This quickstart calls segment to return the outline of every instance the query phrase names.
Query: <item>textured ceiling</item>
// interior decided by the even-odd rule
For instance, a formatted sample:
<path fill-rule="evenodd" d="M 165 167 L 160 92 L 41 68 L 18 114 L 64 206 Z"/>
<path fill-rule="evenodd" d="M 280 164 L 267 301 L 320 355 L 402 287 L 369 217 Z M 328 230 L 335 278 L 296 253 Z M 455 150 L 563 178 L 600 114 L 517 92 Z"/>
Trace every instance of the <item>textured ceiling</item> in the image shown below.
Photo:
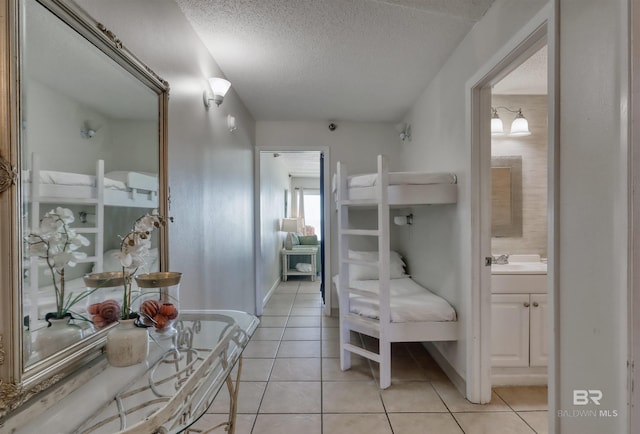
<path fill-rule="evenodd" d="M 494 0 L 175 0 L 212 54 L 237 93 L 257 120 L 319 120 L 396 121 L 402 117 L 476 21 L 482 16 Z"/>
<path fill-rule="evenodd" d="M 531 95 L 545 95 L 548 93 L 547 86 L 547 76 L 548 72 L 547 65 L 547 47 L 546 45 L 506 76 L 492 88 L 492 94 Z"/>

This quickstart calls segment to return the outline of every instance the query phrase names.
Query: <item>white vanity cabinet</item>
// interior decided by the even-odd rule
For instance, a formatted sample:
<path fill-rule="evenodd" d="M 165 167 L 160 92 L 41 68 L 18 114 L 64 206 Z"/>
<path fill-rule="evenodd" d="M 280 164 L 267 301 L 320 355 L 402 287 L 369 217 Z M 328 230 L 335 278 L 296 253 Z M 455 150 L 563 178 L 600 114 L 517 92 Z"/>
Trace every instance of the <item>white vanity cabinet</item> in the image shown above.
<path fill-rule="evenodd" d="M 547 365 L 547 334 L 546 319 L 547 311 L 546 294 L 492 294 L 492 367 L 534 367 Z"/>
<path fill-rule="evenodd" d="M 536 262 L 517 262 L 500 265 L 493 265 L 491 278 L 492 290 L 491 302 L 492 340 L 491 356 L 492 366 L 492 384 L 496 386 L 503 385 L 525 385 L 546 384 L 547 378 L 548 350 L 548 332 L 547 285 L 546 263 Z"/>

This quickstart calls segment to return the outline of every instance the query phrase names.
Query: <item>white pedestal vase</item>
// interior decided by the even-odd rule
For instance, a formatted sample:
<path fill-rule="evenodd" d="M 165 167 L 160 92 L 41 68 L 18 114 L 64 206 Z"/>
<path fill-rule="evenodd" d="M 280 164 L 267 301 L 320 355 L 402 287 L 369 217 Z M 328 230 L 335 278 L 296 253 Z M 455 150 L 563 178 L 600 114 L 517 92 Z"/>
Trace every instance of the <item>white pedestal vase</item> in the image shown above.
<path fill-rule="evenodd" d="M 47 320 L 50 325 L 45 328 L 38 330 L 35 340 L 35 346 L 40 356 L 41 360 L 65 348 L 82 339 L 83 335 L 81 328 L 74 324 L 70 324 L 71 316 L 67 316 L 59 319 L 55 318 L 48 318 Z"/>
<path fill-rule="evenodd" d="M 149 349 L 148 334 L 147 329 L 143 327 L 137 327 L 135 323 L 136 319 L 129 319 L 125 320 L 120 320 L 118 325 L 107 333 L 106 353 L 108 362 L 113 366 L 124 367 L 134 365 L 143 362 L 147 358 Z"/>

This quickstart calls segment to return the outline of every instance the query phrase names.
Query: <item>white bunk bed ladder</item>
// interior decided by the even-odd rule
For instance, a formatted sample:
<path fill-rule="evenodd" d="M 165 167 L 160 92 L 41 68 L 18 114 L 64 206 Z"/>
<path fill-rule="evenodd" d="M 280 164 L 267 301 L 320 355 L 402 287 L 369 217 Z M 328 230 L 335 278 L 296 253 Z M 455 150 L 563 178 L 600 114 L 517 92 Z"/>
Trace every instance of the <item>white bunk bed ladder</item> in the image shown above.
<path fill-rule="evenodd" d="M 341 370 L 348 370 L 351 365 L 351 352 L 380 363 L 380 388 L 385 389 L 391 385 L 391 344 L 389 338 L 387 325 L 391 322 L 390 303 L 390 251 L 388 185 L 388 169 L 386 159 L 382 156 L 378 156 L 376 194 L 374 200 L 350 200 L 348 192 L 348 177 L 346 165 L 339 162 L 337 169 L 338 188 L 339 252 L 340 271 L 339 276 L 340 344 Z M 375 266 L 379 271 L 379 292 L 377 293 L 350 288 L 349 264 Z M 353 236 L 370 236 L 378 238 L 378 261 L 370 262 L 349 259 L 349 239 Z M 377 229 L 361 229 L 349 227 L 349 208 L 358 206 L 375 206 L 377 210 L 378 225 Z M 378 298 L 379 312 L 379 320 L 370 319 L 350 313 L 350 294 L 374 298 Z M 364 349 L 351 343 L 351 330 L 380 339 L 378 353 Z"/>
<path fill-rule="evenodd" d="M 104 161 L 99 159 L 96 163 L 96 197 L 86 199 L 42 196 L 40 190 L 40 159 L 36 153 L 31 153 L 31 175 L 30 220 L 31 228 L 39 228 L 40 220 L 41 204 L 63 205 L 67 204 L 82 205 L 93 205 L 95 212 L 95 225 L 91 227 L 77 227 L 77 220 L 73 227 L 77 233 L 94 234 L 94 255 L 90 256 L 83 260 L 77 261 L 80 263 L 95 262 L 94 271 L 102 271 L 103 265 L 104 237 Z M 36 321 L 38 317 L 38 308 L 39 268 L 46 264 L 37 257 L 30 257 L 30 264 L 29 288 L 30 292 L 30 309 L 29 314 L 32 321 Z"/>

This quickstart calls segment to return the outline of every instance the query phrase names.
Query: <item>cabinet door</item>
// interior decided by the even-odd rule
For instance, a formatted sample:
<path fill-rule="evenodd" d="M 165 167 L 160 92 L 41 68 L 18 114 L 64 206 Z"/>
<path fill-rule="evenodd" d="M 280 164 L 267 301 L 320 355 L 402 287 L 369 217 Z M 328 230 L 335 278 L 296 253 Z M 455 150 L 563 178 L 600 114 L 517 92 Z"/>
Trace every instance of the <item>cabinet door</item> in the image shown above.
<path fill-rule="evenodd" d="M 530 297 L 531 304 L 530 309 L 530 366 L 547 366 L 548 362 L 548 317 L 549 313 L 547 307 L 547 294 L 531 294 Z"/>
<path fill-rule="evenodd" d="M 529 294 L 493 294 L 492 299 L 492 367 L 529 367 Z"/>

